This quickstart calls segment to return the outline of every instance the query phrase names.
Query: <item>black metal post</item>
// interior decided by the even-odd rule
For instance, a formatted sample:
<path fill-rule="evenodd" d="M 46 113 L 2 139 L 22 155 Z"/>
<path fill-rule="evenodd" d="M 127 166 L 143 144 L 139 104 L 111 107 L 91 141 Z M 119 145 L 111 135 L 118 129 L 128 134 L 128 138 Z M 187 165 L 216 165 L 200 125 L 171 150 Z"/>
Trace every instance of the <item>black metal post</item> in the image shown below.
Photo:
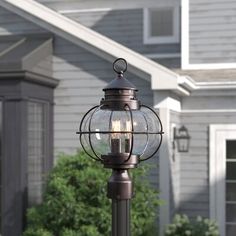
<path fill-rule="evenodd" d="M 112 236 L 129 236 L 131 235 L 130 230 L 130 200 L 119 200 L 113 199 L 112 202 Z"/>
<path fill-rule="evenodd" d="M 129 236 L 131 235 L 130 226 L 130 200 L 133 196 L 133 190 L 132 181 L 130 177 L 129 176 L 128 170 L 124 169 L 113 169 L 112 175 L 109 180 L 108 185 L 108 197 L 112 199 L 112 236 Z"/>

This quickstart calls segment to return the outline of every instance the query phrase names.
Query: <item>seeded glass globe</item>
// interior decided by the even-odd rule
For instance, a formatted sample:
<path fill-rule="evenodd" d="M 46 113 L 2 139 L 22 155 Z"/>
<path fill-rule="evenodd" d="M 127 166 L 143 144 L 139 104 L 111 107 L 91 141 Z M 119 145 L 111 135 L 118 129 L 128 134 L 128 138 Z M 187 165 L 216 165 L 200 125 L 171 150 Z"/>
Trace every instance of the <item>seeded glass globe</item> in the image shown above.
<path fill-rule="evenodd" d="M 109 167 L 109 158 L 120 157 L 120 164 L 131 161 L 133 166 L 132 158 L 135 163 L 139 161 L 148 159 L 154 155 L 158 150 L 161 144 L 163 131 L 161 122 L 154 110 L 147 106 L 141 104 L 141 103 L 136 96 L 138 89 L 123 76 L 123 74 L 127 69 L 127 62 L 121 58 L 114 61 L 113 68 L 117 75 L 118 76 L 114 79 L 103 89 L 104 93 L 104 98 L 102 98 L 99 105 L 92 108 L 84 115 L 80 124 L 80 130 L 76 133 L 80 134 L 80 143 L 89 156 L 97 160 L 108 162 Z"/>
<path fill-rule="evenodd" d="M 84 132 L 81 136 L 81 144 L 91 156 L 91 151 L 95 153 L 95 157 L 100 158 L 104 155 L 111 153 L 126 153 L 139 156 L 139 158 L 145 158 L 153 154 L 160 142 L 160 132 L 162 132 L 160 122 L 156 114 L 147 107 L 141 106 L 141 110 L 127 111 L 113 111 L 100 108 L 102 107 L 97 107 L 92 110 L 85 116 L 81 126 L 81 132 Z"/>

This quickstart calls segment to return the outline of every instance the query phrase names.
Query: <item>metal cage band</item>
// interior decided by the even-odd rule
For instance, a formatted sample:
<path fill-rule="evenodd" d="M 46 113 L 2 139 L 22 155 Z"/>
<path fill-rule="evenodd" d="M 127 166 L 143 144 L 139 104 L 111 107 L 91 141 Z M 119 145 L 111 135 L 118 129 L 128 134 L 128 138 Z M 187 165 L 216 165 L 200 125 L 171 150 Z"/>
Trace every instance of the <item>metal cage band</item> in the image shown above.
<path fill-rule="evenodd" d="M 133 120 L 133 116 L 132 111 L 129 105 L 127 104 L 124 106 L 127 107 L 130 114 L 131 124 L 131 145 L 128 158 L 124 161 L 127 162 L 129 161 L 133 151 L 134 141 L 133 133 L 134 131 Z"/>
<path fill-rule="evenodd" d="M 163 137 L 164 132 L 163 131 L 163 127 L 161 121 L 159 117 L 153 109 L 148 106 L 144 105 L 141 105 L 141 107 L 144 107 L 148 109 L 153 112 L 157 119 L 158 119 L 161 129 L 159 133 L 160 135 L 160 139 L 159 144 L 153 153 L 146 158 L 140 158 L 140 162 L 143 161 L 145 161 L 153 157 L 158 151 L 161 145 Z"/>
<path fill-rule="evenodd" d="M 80 135 L 80 142 L 82 147 L 88 156 L 97 161 L 103 161 L 103 159 L 98 155 L 94 149 L 91 138 L 91 134 L 112 134 L 116 133 L 123 134 L 131 134 L 131 145 L 129 155 L 126 161 L 128 161 L 132 155 L 134 142 L 134 135 L 137 134 L 143 134 L 147 136 L 146 144 L 145 145 L 144 149 L 140 155 L 139 159 L 140 163 L 141 161 L 145 161 L 149 159 L 155 155 L 158 151 L 161 145 L 164 132 L 163 131 L 163 127 L 161 121 L 159 117 L 153 109 L 148 106 L 144 105 L 141 105 L 141 107 L 144 107 L 150 110 L 156 117 L 159 122 L 160 126 L 160 131 L 156 132 L 150 132 L 148 129 L 149 129 L 147 120 L 143 111 L 142 114 L 143 116 L 146 121 L 147 126 L 147 132 L 144 132 L 134 131 L 132 110 L 128 104 L 126 104 L 127 110 L 130 114 L 131 124 L 131 131 L 92 131 L 91 128 L 91 124 L 94 114 L 102 107 L 98 105 L 91 108 L 83 117 L 80 124 L 79 132 L 75 132 Z M 152 154 L 145 158 L 140 158 L 144 155 L 149 143 L 149 135 L 153 135 L 155 134 L 159 134 L 160 136 L 159 144 L 155 150 Z M 83 134 L 88 134 L 89 141 L 89 145 L 94 155 L 94 156 L 89 153 L 85 147 L 83 142 L 82 139 Z M 89 124 L 88 127 L 88 131 L 82 131 L 82 125 L 83 125 L 86 118 L 87 116 Z M 111 121 L 113 113 L 113 111 L 111 111 L 110 120 Z M 91 113 L 92 111 L 92 114 L 88 117 L 89 113 Z M 110 127 L 111 123 L 110 121 L 109 123 L 109 127 Z"/>
<path fill-rule="evenodd" d="M 101 106 L 98 106 L 92 113 L 89 119 L 89 128 L 88 126 L 89 130 L 89 135 L 88 133 L 89 137 L 89 143 L 92 151 L 95 156 L 98 160 L 102 161 L 102 158 L 98 156 L 94 149 L 91 139 L 91 124 L 94 114 L 98 111 Z"/>
<path fill-rule="evenodd" d="M 80 131 L 76 133 L 79 134 L 80 134 L 80 142 L 83 149 L 88 156 L 97 161 L 101 161 L 103 160 L 99 157 L 96 158 L 89 153 L 85 147 L 82 140 L 82 135 L 86 133 L 82 132 L 82 126 L 84 122 L 85 119 L 91 111 L 96 110 L 100 107 L 98 105 L 91 108 L 91 109 L 86 112 L 81 121 L 79 129 Z"/>

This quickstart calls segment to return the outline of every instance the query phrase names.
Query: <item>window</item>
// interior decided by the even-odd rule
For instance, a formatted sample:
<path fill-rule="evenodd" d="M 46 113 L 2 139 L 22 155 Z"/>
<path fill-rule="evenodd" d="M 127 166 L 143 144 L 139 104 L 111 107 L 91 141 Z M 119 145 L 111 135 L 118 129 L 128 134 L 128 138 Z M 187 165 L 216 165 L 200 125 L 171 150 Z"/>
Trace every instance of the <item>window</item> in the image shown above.
<path fill-rule="evenodd" d="M 143 27 L 144 31 L 144 43 L 147 44 L 155 44 L 174 43 L 178 43 L 179 41 L 179 7 L 177 6 L 171 6 L 173 7 L 169 7 L 153 8 L 154 9 L 148 8 L 144 9 L 144 23 Z"/>
<path fill-rule="evenodd" d="M 210 218 L 216 219 L 219 226 L 220 234 L 222 236 L 236 236 L 236 189 L 235 191 L 236 183 L 236 125 L 232 124 L 224 124 L 220 125 L 210 125 L 210 156 L 209 162 L 210 206 Z"/>
<path fill-rule="evenodd" d="M 228 236 L 232 236 L 236 235 L 236 140 L 226 140 L 226 184 L 226 200 L 225 198 L 226 204 L 226 217 L 225 221 L 226 225 L 226 235 Z"/>
<path fill-rule="evenodd" d="M 40 203 L 42 199 L 42 194 L 44 178 L 45 170 L 44 166 L 45 164 L 45 124 L 45 105 L 42 103 L 33 102 L 29 102 L 28 105 L 28 202 L 29 206 Z"/>

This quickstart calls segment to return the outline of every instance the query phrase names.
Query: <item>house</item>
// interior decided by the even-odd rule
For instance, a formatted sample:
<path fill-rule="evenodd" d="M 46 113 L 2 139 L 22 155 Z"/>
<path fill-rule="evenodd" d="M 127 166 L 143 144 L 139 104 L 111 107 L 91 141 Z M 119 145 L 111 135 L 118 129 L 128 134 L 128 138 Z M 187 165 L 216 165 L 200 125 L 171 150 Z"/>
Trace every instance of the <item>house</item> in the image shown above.
<path fill-rule="evenodd" d="M 80 145 L 75 133 L 82 116 L 90 107 L 97 104 L 102 96 L 102 89 L 114 76 L 111 65 L 115 58 L 122 57 L 128 61 L 129 71 L 126 75 L 140 90 L 139 95 L 144 103 L 156 109 L 163 123 L 165 134 L 159 157 L 152 161 L 158 167 L 152 175 L 153 182 L 158 185 L 166 204 L 160 208 L 160 232 L 168 224 L 175 213 L 184 213 L 193 217 L 199 215 L 217 220 L 220 228 L 221 236 L 231 236 L 236 234 L 236 195 L 235 191 L 236 179 L 235 173 L 236 153 L 236 53 L 235 49 L 236 39 L 235 2 L 228 0 L 181 0 L 114 1 L 94 0 L 87 1 L 39 0 L 0 0 L 0 74 L 1 120 L 0 124 L 1 138 L 1 232 L 3 236 L 20 236 L 24 223 L 26 206 L 40 202 L 44 174 L 52 167 L 52 146 L 54 137 L 54 156 L 61 152 L 74 153 Z M 174 127 L 178 128 L 183 125 L 187 128 L 191 137 L 189 152 L 181 153 L 174 149 Z"/>

